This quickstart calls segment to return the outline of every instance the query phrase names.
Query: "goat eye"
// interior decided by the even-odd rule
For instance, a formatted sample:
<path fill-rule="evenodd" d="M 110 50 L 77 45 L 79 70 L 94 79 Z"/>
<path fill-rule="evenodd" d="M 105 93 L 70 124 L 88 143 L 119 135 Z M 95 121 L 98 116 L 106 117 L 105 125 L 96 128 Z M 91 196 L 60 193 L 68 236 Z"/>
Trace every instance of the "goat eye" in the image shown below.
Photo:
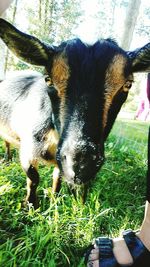
<path fill-rule="evenodd" d="M 48 87 L 52 85 L 52 81 L 50 77 L 51 76 L 46 75 L 48 76 L 45 76 L 45 81 Z"/>
<path fill-rule="evenodd" d="M 132 84 L 132 82 L 131 81 L 127 81 L 125 86 L 129 89 L 131 88 Z"/>
<path fill-rule="evenodd" d="M 45 81 L 47 85 L 48 89 L 47 87 L 47 91 L 50 97 L 56 96 L 57 95 L 57 91 L 53 83 L 52 82 L 52 78 L 51 80 L 50 76 L 45 76 Z"/>
<path fill-rule="evenodd" d="M 130 91 L 129 90 L 132 86 L 132 81 L 126 81 L 126 82 L 123 87 L 123 91 L 126 92 Z"/>

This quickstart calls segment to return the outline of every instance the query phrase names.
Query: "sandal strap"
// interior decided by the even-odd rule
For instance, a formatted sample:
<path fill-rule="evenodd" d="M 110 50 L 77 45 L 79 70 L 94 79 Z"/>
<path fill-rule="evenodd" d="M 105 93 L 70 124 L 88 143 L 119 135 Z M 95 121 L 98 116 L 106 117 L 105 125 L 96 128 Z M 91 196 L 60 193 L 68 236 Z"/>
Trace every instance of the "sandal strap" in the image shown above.
<path fill-rule="evenodd" d="M 123 237 L 129 250 L 131 255 L 133 259 L 134 262 L 140 255 L 141 254 L 146 250 L 147 250 L 146 248 L 140 239 L 136 236 L 135 232 L 131 231 L 133 230 L 128 229 L 128 230 L 123 231 Z"/>
<path fill-rule="evenodd" d="M 95 241 L 96 244 L 99 249 L 99 266 L 102 267 L 108 267 L 106 266 L 113 267 L 119 267 L 122 265 L 119 265 L 114 256 L 113 251 L 113 243 L 112 239 L 105 237 L 99 237 L 101 238 L 97 238 Z"/>
<path fill-rule="evenodd" d="M 100 258 L 109 258 L 114 256 L 113 254 L 112 247 L 113 249 L 113 244 L 112 239 L 105 237 L 99 237 L 101 238 L 96 238 L 95 242 L 100 251 Z"/>

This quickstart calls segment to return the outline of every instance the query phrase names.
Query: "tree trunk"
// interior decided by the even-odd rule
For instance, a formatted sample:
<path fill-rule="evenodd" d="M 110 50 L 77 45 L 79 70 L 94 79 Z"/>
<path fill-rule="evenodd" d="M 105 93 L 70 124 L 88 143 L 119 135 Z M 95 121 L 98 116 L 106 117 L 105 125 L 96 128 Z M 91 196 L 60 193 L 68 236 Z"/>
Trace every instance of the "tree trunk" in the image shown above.
<path fill-rule="evenodd" d="M 4 72 L 5 58 L 5 47 L 4 43 L 0 40 L 0 80 L 3 80 L 4 78 Z"/>
<path fill-rule="evenodd" d="M 54 6 L 55 5 L 54 0 L 51 0 L 50 5 L 50 10 L 49 19 L 48 30 L 48 34 L 52 31 L 53 21 Z"/>
<path fill-rule="evenodd" d="M 4 78 L 4 72 L 5 56 L 5 47 L 4 43 L 0 40 L 0 80 L 3 80 Z M 13 0 L 2 0 L 4 1 L 0 1 L 0 17 L 3 17 L 4 19 L 5 15 L 5 11 L 9 6 Z"/>
<path fill-rule="evenodd" d="M 125 25 L 123 34 L 121 44 L 122 48 L 126 50 L 129 50 L 133 36 L 133 34 L 136 23 L 139 13 L 140 6 L 141 4 L 141 0 L 130 0 L 127 10 L 125 22 Z"/>
<path fill-rule="evenodd" d="M 110 26 L 111 28 L 110 29 L 110 33 L 113 29 L 115 20 L 115 12 L 116 4 L 117 0 L 112 0 L 112 17 Z"/>
<path fill-rule="evenodd" d="M 55 4 L 54 0 L 46 0 L 45 5 L 45 20 L 44 27 L 45 25 L 45 30 L 44 30 L 46 35 L 49 36 L 49 34 L 52 30 L 53 22 L 53 16 Z"/>
<path fill-rule="evenodd" d="M 45 8 L 44 17 L 45 15 L 44 24 L 44 32 L 47 33 L 47 22 L 48 10 L 49 4 L 49 0 L 46 0 L 45 3 Z"/>
<path fill-rule="evenodd" d="M 42 17 L 42 0 L 39 0 L 39 19 L 41 23 Z"/>
<path fill-rule="evenodd" d="M 9 6 L 13 0 L 1 0 L 0 3 L 0 17 L 2 15 Z"/>
<path fill-rule="evenodd" d="M 12 22 L 11 20 L 12 24 L 14 24 L 16 15 L 17 9 L 18 0 L 15 0 L 13 13 L 12 18 Z M 4 69 L 4 73 L 5 75 L 8 66 L 9 52 L 8 47 L 6 51 L 5 62 Z"/>

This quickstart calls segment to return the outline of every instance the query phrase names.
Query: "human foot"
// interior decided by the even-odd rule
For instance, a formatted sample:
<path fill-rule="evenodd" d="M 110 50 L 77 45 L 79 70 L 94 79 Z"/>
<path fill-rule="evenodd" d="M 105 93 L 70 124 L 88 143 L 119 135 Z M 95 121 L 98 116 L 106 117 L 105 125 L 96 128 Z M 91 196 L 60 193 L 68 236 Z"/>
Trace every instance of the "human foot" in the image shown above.
<path fill-rule="evenodd" d="M 114 238 L 113 241 L 113 253 L 115 257 L 117 262 L 122 265 L 131 265 L 133 262 L 133 260 L 126 244 L 123 238 Z M 89 260 L 87 266 L 90 267 L 99 267 L 99 262 L 100 252 L 98 247 L 95 243 L 94 248 L 91 252 L 89 256 Z"/>
<path fill-rule="evenodd" d="M 137 263 L 137 265 L 133 264 L 133 258 L 135 258 L 133 251 L 133 246 L 135 246 L 135 241 L 139 241 L 139 246 L 141 246 L 141 254 L 143 250 L 144 251 L 146 251 L 144 255 L 145 259 L 149 259 L 148 267 L 150 267 L 150 204 L 147 200 L 146 202 L 145 209 L 145 214 L 143 222 L 140 231 L 136 233 L 135 237 L 139 238 L 138 239 L 134 240 L 134 233 L 132 234 L 131 232 L 131 237 L 133 234 L 133 242 L 131 242 L 132 247 L 131 248 L 131 253 L 130 253 L 125 241 L 124 242 L 124 238 L 118 238 L 112 239 L 114 240 L 109 243 L 109 250 L 111 251 L 111 243 L 112 245 L 112 258 L 114 257 L 116 260 L 120 265 L 135 266 L 145 267 L 144 262 L 143 264 L 144 258 L 142 260 L 142 255 L 140 256 L 140 260 L 136 260 L 140 262 L 141 260 L 141 265 Z M 100 262 L 101 255 L 104 250 L 105 254 L 107 251 L 108 247 L 106 247 L 107 249 L 105 249 L 104 245 L 101 245 L 102 250 L 95 244 L 93 249 L 89 252 L 88 262 L 87 266 L 90 267 L 90 266 L 97 267 L 105 266 L 109 267 L 112 265 L 108 264 L 102 265 Z M 128 237 L 127 240 L 128 238 L 127 242 L 128 244 L 129 238 Z M 104 258 L 109 258 L 106 256 L 106 254 Z M 101 238 L 97 240 L 102 240 Z M 140 249 L 139 252 L 140 254 Z M 132 254 L 133 256 L 130 255 Z"/>
<path fill-rule="evenodd" d="M 87 264 L 87 267 L 101 267 L 132 266 L 149 267 L 150 265 L 150 247 L 145 247 L 142 241 L 144 235 L 145 238 L 145 234 L 144 231 L 146 232 L 145 228 L 143 228 L 140 232 L 136 234 L 133 232 L 129 230 L 124 232 L 124 238 L 116 238 L 112 240 L 107 238 L 98 238 L 95 243 L 94 248 L 90 251 Z M 146 262 L 148 261 L 149 263 Z"/>

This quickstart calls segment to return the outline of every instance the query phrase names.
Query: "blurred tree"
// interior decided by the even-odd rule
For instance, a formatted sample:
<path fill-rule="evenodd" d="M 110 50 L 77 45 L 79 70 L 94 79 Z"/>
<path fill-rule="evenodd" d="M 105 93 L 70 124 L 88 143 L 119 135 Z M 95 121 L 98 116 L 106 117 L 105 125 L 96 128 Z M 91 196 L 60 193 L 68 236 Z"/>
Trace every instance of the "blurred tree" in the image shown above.
<path fill-rule="evenodd" d="M 24 0 L 22 1 L 16 1 L 13 7 L 9 11 L 8 16 L 7 14 L 7 19 L 15 24 L 19 29 L 37 37 L 42 40 L 51 44 L 59 44 L 61 41 L 75 37 L 74 36 L 74 31 L 81 21 L 82 12 L 80 6 L 80 0 L 59 0 L 61 1 L 53 0 L 40 0 L 30 1 L 30 6 L 28 0 Z M 6 70 L 16 69 L 29 68 L 29 65 L 22 63 L 18 63 L 20 62 L 17 58 L 13 56 L 10 51 L 8 59 L 6 63 Z M 35 69 L 34 66 L 30 66 L 30 68 Z M 23 14 L 21 18 L 20 14 Z"/>
<path fill-rule="evenodd" d="M 41 21 L 42 15 L 42 0 L 39 0 L 39 21 Z"/>
<path fill-rule="evenodd" d="M 58 22 L 56 26 L 56 37 L 57 43 L 59 43 L 63 40 L 66 40 L 74 37 L 74 32 L 75 30 L 81 22 L 82 12 L 80 5 L 80 2 L 82 1 L 76 0 L 62 0 L 61 6 L 59 10 L 59 17 Z"/>
<path fill-rule="evenodd" d="M 139 35 L 143 37 L 147 36 L 150 37 L 150 5 L 148 1 L 146 4 L 141 6 L 140 11 L 139 17 L 135 28 L 135 32 Z"/>
<path fill-rule="evenodd" d="M 1 40 L 0 41 L 0 79 L 1 81 L 4 77 L 5 71 L 4 72 L 5 58 L 5 46 Z M 6 13 L 5 13 L 7 8 L 8 8 L 11 3 L 14 0 L 2 0 L 4 1 L 0 1 L 0 15 L 1 17 L 5 17 Z"/>
<path fill-rule="evenodd" d="M 107 0 L 97 0 L 98 6 L 98 10 L 96 14 L 96 18 L 98 23 L 97 32 L 97 36 L 98 34 L 99 38 L 107 38 L 109 37 L 115 39 L 119 44 L 120 40 L 120 37 L 122 32 L 124 16 L 125 11 L 128 5 L 129 0 L 111 0 L 113 1 Z"/>
<path fill-rule="evenodd" d="M 99 26 L 97 31 L 97 35 L 103 38 L 107 38 L 110 34 L 111 32 L 111 37 L 113 35 L 114 31 L 115 12 L 116 7 L 118 3 L 117 4 L 117 0 L 107 1 L 109 0 L 98 0 L 98 11 L 96 16 L 98 21 L 99 21 Z"/>
<path fill-rule="evenodd" d="M 124 31 L 122 37 L 121 45 L 123 49 L 128 50 L 130 47 L 132 41 L 134 29 L 135 29 L 136 22 L 139 14 L 140 4 L 141 6 L 141 0 L 134 0 L 136 1 L 130 0 L 128 6 L 126 16 L 124 27 Z"/>
<path fill-rule="evenodd" d="M 1 0 L 0 3 L 0 16 L 2 16 L 13 0 Z"/>
<path fill-rule="evenodd" d="M 15 23 L 15 19 L 17 10 L 18 0 L 15 0 L 14 3 L 14 5 L 13 10 L 11 23 L 14 24 Z M 6 73 L 7 67 L 8 65 L 9 51 L 7 47 L 6 50 L 5 62 L 4 67 L 4 73 Z"/>

